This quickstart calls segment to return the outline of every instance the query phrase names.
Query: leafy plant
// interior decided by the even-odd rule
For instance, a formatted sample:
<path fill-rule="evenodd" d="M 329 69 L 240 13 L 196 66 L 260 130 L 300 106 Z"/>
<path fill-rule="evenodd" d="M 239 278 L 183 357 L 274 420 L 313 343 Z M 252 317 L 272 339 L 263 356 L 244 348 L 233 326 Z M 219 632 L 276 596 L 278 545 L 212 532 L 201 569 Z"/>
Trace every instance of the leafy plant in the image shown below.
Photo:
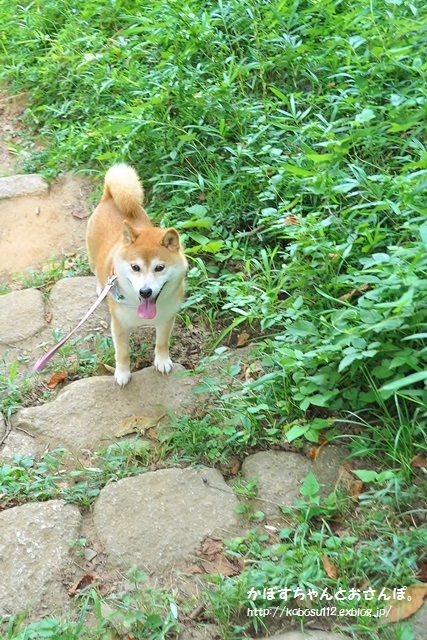
<path fill-rule="evenodd" d="M 94 588 L 80 597 L 80 609 L 77 616 L 65 616 L 60 618 L 46 617 L 23 628 L 25 616 L 13 617 L 9 620 L 4 640 L 39 640 L 39 638 L 77 640 L 84 637 L 88 640 L 100 640 L 117 637 L 117 633 L 123 631 L 130 633 L 137 640 L 148 638 L 152 640 L 162 640 L 178 629 L 178 608 L 173 598 L 161 590 L 144 585 L 146 575 L 133 568 L 126 576 L 134 589 L 130 592 L 122 593 L 102 601 Z"/>
<path fill-rule="evenodd" d="M 144 444 L 137 440 L 128 441 L 124 440 L 113 444 L 105 450 L 99 451 L 96 457 L 97 466 L 86 467 L 79 465 L 69 469 L 70 455 L 63 447 L 46 454 L 39 461 L 30 456 L 15 456 L 11 462 L 0 465 L 0 491 L 3 503 L 15 502 L 43 501 L 55 498 L 62 498 L 69 502 L 89 506 L 99 494 L 106 482 L 135 475 L 143 472 L 150 459 L 150 451 Z"/>
<path fill-rule="evenodd" d="M 28 268 L 25 272 L 13 274 L 14 281 L 21 285 L 24 288 L 40 288 L 44 289 L 53 284 L 62 278 L 87 275 L 91 274 L 87 261 L 86 255 L 77 254 L 73 256 L 67 256 L 63 255 L 58 259 L 54 257 L 47 261 L 41 269 L 37 271 L 32 268 Z"/>
<path fill-rule="evenodd" d="M 10 364 L 6 364 L 6 359 L 7 353 L 0 361 L 1 368 L 0 373 L 0 411 L 9 419 L 11 414 L 20 406 L 24 403 L 26 395 L 30 387 L 30 382 L 28 377 L 21 377 L 19 370 L 19 366 L 21 359 L 16 359 Z"/>
<path fill-rule="evenodd" d="M 245 567 L 241 575 L 231 578 L 216 576 L 214 586 L 207 594 L 210 610 L 233 638 L 245 631 L 249 634 L 252 624 L 257 630 L 257 619 L 249 615 L 241 616 L 246 622 L 241 626 L 238 613 L 248 612 L 255 607 L 281 611 L 287 606 L 291 608 L 319 606 L 319 595 L 325 591 L 332 596 L 327 605 L 354 610 L 354 601 L 339 595 L 364 590 L 368 584 L 377 595 L 384 588 L 414 583 L 418 559 L 423 556 L 424 534 L 420 528 L 405 529 L 405 513 L 399 512 L 402 506 L 411 504 L 417 493 L 392 472 L 381 473 L 362 471 L 359 476 L 365 480 L 375 480 L 376 487 L 362 495 L 357 516 L 351 497 L 334 493 L 321 500 L 319 493 L 319 484 L 312 473 L 308 474 L 300 488 L 301 496 L 292 507 L 282 508 L 289 519 L 289 525 L 283 528 L 277 535 L 262 533 L 254 529 L 246 536 L 227 541 L 228 553 L 246 559 Z M 387 631 L 383 624 L 355 612 L 347 623 L 352 631 L 365 637 L 387 637 Z M 368 599 L 363 605 L 368 607 L 381 606 L 380 600 L 373 600 Z M 392 509 L 385 517 L 384 504 L 392 505 Z"/>

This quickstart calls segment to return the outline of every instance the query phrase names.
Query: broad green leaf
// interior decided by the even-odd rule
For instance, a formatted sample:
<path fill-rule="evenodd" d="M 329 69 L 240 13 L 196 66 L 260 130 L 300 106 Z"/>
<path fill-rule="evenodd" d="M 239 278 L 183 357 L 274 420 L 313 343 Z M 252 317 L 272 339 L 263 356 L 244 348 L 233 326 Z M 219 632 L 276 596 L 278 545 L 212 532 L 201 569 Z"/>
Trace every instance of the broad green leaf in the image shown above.
<path fill-rule="evenodd" d="M 175 620 L 178 620 L 178 608 L 175 602 L 171 601 L 170 602 L 170 608 L 172 615 Z"/>
<path fill-rule="evenodd" d="M 178 223 L 174 226 L 179 229 L 205 228 L 211 228 L 213 222 L 211 218 L 201 218 L 197 219 L 193 219 L 186 221 Z"/>
<path fill-rule="evenodd" d="M 296 439 L 304 435 L 309 428 L 309 425 L 301 425 L 297 424 L 293 426 L 292 426 L 286 434 L 286 435 L 288 442 L 291 442 Z"/>
<path fill-rule="evenodd" d="M 223 241 L 213 241 L 206 244 L 193 247 L 186 249 L 186 254 L 205 253 L 209 253 L 214 254 L 220 251 L 223 246 Z"/>
<path fill-rule="evenodd" d="M 364 124 L 369 122 L 373 119 L 375 118 L 375 113 L 372 109 L 368 108 L 364 108 L 360 113 L 356 115 L 355 120 L 356 124 Z"/>
<path fill-rule="evenodd" d="M 421 371 L 409 375 L 399 379 L 393 381 L 389 383 L 380 388 L 379 393 L 394 392 L 400 389 L 425 380 L 427 379 L 427 371 Z"/>
<path fill-rule="evenodd" d="M 273 93 L 284 102 L 287 102 L 288 98 L 289 97 L 275 87 L 274 86 L 270 86 L 269 88 L 271 91 Z"/>
<path fill-rule="evenodd" d="M 300 488 L 300 492 L 302 496 L 312 497 L 317 496 L 319 492 L 320 486 L 316 478 L 312 472 L 309 472 L 306 477 Z"/>
<path fill-rule="evenodd" d="M 283 163 L 283 168 L 286 172 L 297 176 L 304 177 L 311 177 L 315 175 L 312 170 L 308 170 L 301 167 L 297 165 L 286 163 L 284 165 Z"/>
<path fill-rule="evenodd" d="M 335 156 L 331 154 L 324 154 L 310 153 L 306 153 L 305 156 L 309 159 L 314 162 L 321 163 L 325 163 L 330 161 L 334 159 Z"/>
<path fill-rule="evenodd" d="M 376 471 L 372 470 L 356 470 L 353 472 L 362 482 L 369 483 L 374 482 L 376 481 L 378 477 L 378 473 Z"/>
<path fill-rule="evenodd" d="M 207 207 L 203 205 L 199 204 L 196 204 L 186 208 L 186 212 L 197 216 L 204 217 L 207 211 Z"/>
<path fill-rule="evenodd" d="M 326 396 L 321 394 L 314 394 L 309 397 L 310 404 L 321 407 L 325 406 L 330 396 Z"/>

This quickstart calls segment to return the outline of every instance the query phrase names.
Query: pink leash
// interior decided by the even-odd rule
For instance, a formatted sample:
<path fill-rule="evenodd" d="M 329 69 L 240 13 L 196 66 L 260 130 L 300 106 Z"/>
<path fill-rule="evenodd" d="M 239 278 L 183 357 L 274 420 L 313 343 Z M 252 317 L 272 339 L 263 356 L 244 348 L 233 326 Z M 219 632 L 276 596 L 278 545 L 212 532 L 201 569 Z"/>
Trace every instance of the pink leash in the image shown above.
<path fill-rule="evenodd" d="M 56 344 L 45 354 L 37 360 L 33 367 L 33 371 L 38 372 L 42 371 L 50 359 L 56 352 L 80 327 L 89 317 L 107 295 L 115 283 L 117 276 L 113 275 L 108 278 L 107 283 L 95 302 L 73 330 Z"/>

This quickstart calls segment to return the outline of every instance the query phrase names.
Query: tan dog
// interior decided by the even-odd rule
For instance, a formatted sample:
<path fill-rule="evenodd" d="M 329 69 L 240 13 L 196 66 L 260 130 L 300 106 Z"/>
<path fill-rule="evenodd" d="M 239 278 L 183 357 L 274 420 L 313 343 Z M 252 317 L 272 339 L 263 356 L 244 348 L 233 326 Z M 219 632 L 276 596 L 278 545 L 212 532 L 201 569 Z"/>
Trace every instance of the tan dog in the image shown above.
<path fill-rule="evenodd" d="M 142 326 L 154 326 L 156 330 L 156 340 L 154 366 L 162 373 L 168 373 L 173 368 L 169 353 L 169 341 L 175 317 L 184 296 L 184 279 L 188 265 L 181 248 L 179 236 L 175 228 L 163 229 L 153 226 L 142 206 L 144 193 L 138 177 L 133 168 L 125 164 L 116 164 L 106 173 L 104 190 L 99 204 L 89 220 L 86 239 L 90 265 L 98 280 L 99 287 L 103 288 L 111 274 L 117 278 L 108 298 L 112 319 L 111 327 L 116 359 L 115 379 L 120 386 L 126 385 L 131 377 L 130 368 L 129 339 L 132 328 Z"/>

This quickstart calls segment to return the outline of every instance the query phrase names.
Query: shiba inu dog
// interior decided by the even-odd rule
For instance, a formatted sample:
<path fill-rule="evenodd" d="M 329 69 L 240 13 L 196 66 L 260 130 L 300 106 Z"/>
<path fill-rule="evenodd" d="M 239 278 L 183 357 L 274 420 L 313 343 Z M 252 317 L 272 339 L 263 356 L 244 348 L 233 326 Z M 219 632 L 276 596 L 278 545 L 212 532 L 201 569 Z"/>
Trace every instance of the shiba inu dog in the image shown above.
<path fill-rule="evenodd" d="M 90 266 L 97 278 L 99 287 L 103 288 L 109 278 L 115 277 L 114 285 L 107 297 L 112 318 L 111 327 L 116 359 L 115 378 L 119 386 L 125 386 L 130 379 L 129 337 L 132 329 L 141 326 L 154 326 L 156 330 L 156 339 L 154 365 L 162 373 L 169 373 L 173 367 L 169 354 L 169 341 L 175 317 L 184 296 L 184 279 L 188 265 L 182 250 L 178 233 L 174 228 L 164 229 L 153 226 L 143 207 L 144 192 L 135 170 L 126 164 L 117 164 L 110 168 L 105 177 L 104 190 L 99 204 L 89 219 L 86 239 Z"/>

